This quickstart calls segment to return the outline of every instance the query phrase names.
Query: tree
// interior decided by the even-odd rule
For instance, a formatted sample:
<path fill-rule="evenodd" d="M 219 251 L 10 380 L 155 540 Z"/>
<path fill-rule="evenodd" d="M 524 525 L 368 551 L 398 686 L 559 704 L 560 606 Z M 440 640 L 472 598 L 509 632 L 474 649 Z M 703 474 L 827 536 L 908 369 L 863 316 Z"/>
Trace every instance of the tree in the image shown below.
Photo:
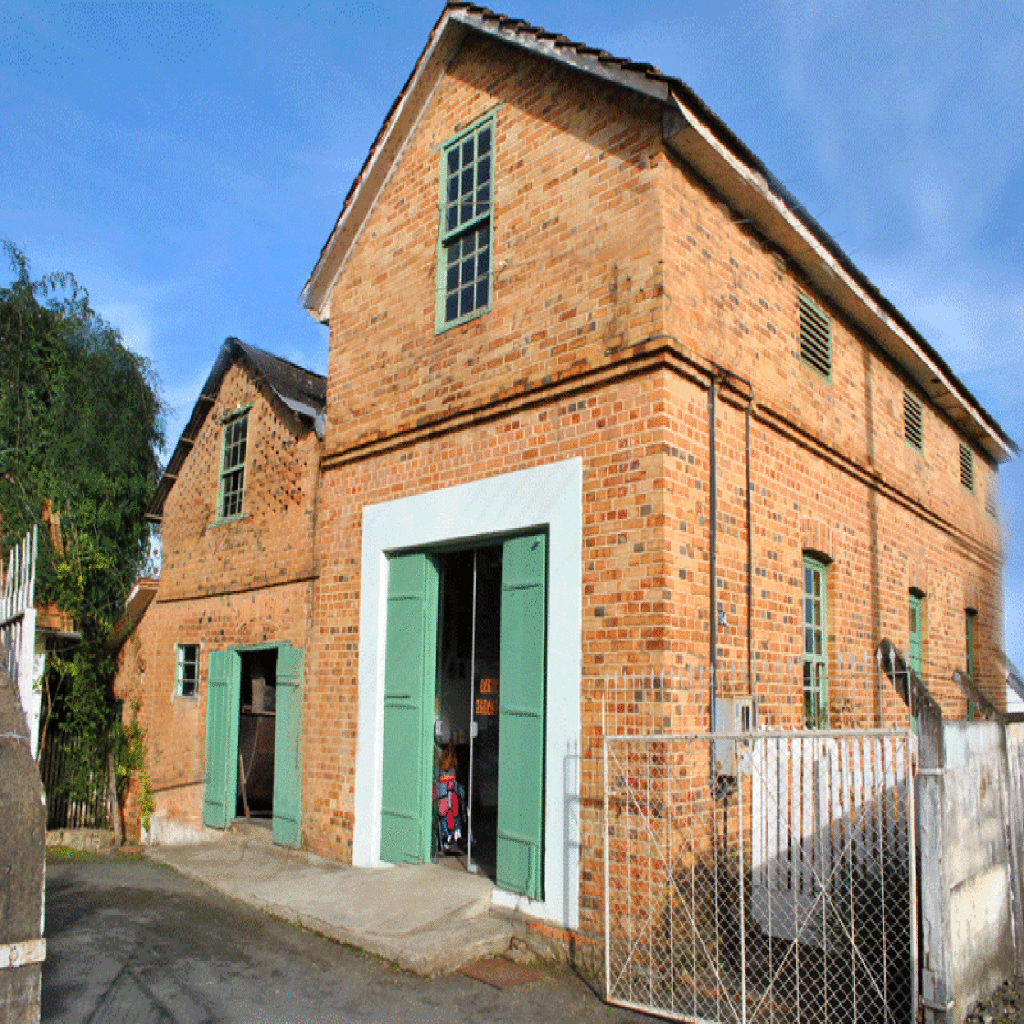
<path fill-rule="evenodd" d="M 55 654 L 47 687 L 62 720 L 88 743 L 108 733 L 115 714 L 108 692 L 115 664 L 103 644 L 148 556 L 151 535 L 142 515 L 159 479 L 158 451 L 163 442 L 162 408 L 150 362 L 125 348 L 121 334 L 90 307 L 88 294 L 70 273 L 48 274 L 33 282 L 27 258 L 17 247 L 4 241 L 14 279 L 0 291 L 0 544 L 5 554 L 32 523 L 41 521 L 45 504 L 58 514 L 63 542 L 55 549 L 46 530 L 41 530 L 36 594 L 38 603 L 52 602 L 71 616 L 82 639 L 73 649 Z"/>

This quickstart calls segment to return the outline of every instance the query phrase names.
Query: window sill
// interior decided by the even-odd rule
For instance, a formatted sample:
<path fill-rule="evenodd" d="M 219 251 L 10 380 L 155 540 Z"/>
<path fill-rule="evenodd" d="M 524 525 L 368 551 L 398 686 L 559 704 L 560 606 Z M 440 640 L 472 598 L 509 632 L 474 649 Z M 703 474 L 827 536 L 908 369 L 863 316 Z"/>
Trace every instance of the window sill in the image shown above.
<path fill-rule="evenodd" d="M 216 517 L 208 523 L 208 528 L 213 528 L 225 526 L 241 522 L 250 518 L 250 513 L 244 512 L 233 516 L 227 517 Z"/>
<path fill-rule="evenodd" d="M 489 313 L 492 305 L 488 305 L 449 322 L 439 322 L 435 323 L 435 337 L 448 331 L 464 325 Z"/>

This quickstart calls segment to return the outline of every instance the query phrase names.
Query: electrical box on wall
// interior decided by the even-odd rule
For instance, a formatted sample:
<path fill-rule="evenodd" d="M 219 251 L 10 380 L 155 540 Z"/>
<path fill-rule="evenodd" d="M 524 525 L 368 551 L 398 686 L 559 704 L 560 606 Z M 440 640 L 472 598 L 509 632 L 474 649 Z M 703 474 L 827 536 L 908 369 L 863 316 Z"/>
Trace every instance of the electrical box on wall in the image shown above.
<path fill-rule="evenodd" d="M 758 727 L 758 698 L 754 696 L 737 698 L 715 698 L 715 733 L 730 734 L 754 732 Z M 714 739 L 714 758 L 717 776 L 735 776 L 749 771 L 753 746 L 753 737 L 749 740 L 722 737 Z"/>

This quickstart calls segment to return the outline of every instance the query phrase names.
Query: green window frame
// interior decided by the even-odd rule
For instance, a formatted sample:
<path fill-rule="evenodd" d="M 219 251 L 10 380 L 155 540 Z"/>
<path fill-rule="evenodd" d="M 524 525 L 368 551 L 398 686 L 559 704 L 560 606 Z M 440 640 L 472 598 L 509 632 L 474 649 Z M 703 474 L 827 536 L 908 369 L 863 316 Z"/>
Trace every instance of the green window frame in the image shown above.
<path fill-rule="evenodd" d="M 830 317 L 805 293 L 799 292 L 799 333 L 801 361 L 825 379 L 831 382 L 832 370 L 832 330 Z"/>
<path fill-rule="evenodd" d="M 248 409 L 228 416 L 224 421 L 218 493 L 217 518 L 221 520 L 235 518 L 243 514 L 247 444 Z"/>
<path fill-rule="evenodd" d="M 490 309 L 492 286 L 492 266 L 495 118 L 492 113 L 446 142 L 441 153 L 439 219 L 435 315 L 435 331 L 439 333 L 477 317 Z"/>
<path fill-rule="evenodd" d="M 175 695 L 181 697 L 197 697 L 199 684 L 199 660 L 200 644 L 177 644 L 176 649 L 176 672 Z"/>
<path fill-rule="evenodd" d="M 913 669 L 920 679 L 922 675 L 923 614 L 924 608 L 924 594 L 918 591 L 910 590 L 908 597 L 908 637 L 907 660 L 909 667 Z"/>
<path fill-rule="evenodd" d="M 806 555 L 803 560 L 803 676 L 804 721 L 807 728 L 828 728 L 827 632 L 827 568 L 824 562 Z"/>

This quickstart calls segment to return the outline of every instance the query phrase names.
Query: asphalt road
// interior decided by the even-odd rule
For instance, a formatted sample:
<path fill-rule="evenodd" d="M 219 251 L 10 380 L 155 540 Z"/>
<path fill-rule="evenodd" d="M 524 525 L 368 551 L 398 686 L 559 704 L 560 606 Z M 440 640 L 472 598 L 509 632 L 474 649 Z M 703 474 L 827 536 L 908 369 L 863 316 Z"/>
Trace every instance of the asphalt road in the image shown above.
<path fill-rule="evenodd" d="M 379 960 L 230 901 L 164 867 L 144 861 L 105 859 L 92 862 L 49 862 L 47 868 L 46 907 L 47 958 L 43 969 L 42 1020 L 46 1022 L 158 1024 L 165 1022 L 253 1022 L 257 1024 L 323 1024 L 338 1022 L 500 1022 L 565 1021 L 613 1024 L 651 1019 L 605 1006 L 580 978 L 564 967 L 540 964 L 540 980 L 501 991 L 459 974 L 427 982 Z"/>

